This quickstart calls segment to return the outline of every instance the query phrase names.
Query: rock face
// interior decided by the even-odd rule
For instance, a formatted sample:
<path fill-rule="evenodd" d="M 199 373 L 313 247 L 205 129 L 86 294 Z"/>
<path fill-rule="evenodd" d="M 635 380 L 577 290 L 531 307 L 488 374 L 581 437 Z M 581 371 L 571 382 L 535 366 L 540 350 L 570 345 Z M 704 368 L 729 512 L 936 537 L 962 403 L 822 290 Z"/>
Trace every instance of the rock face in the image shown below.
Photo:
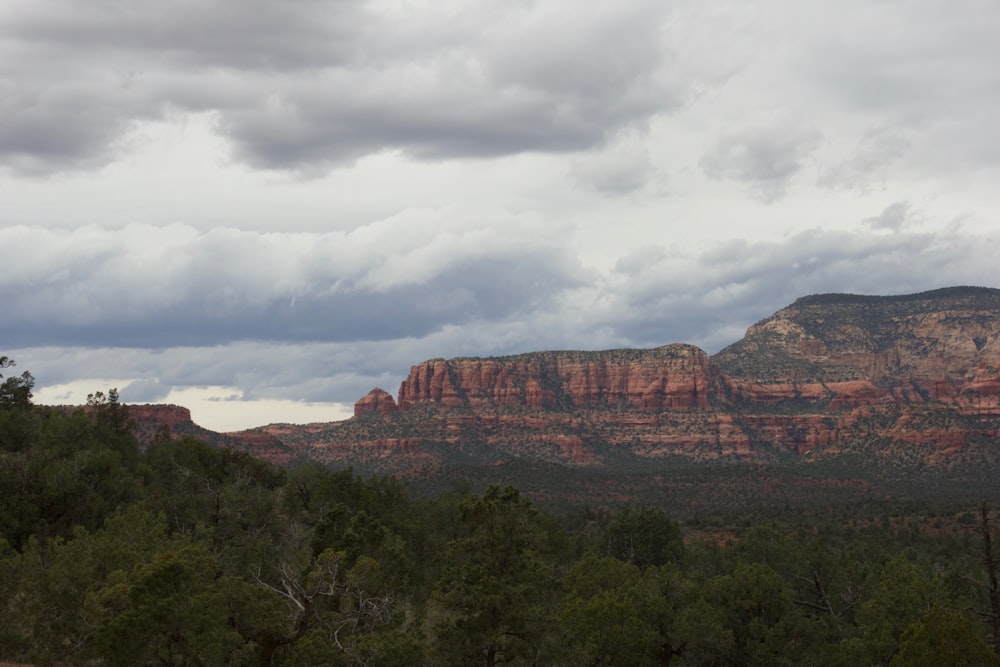
<path fill-rule="evenodd" d="M 174 439 L 193 437 L 213 445 L 247 452 L 279 464 L 291 462 L 293 455 L 292 450 L 282 440 L 263 430 L 257 429 L 232 433 L 218 433 L 202 427 L 194 422 L 189 409 L 177 405 L 145 404 L 143 405 L 128 405 L 129 417 L 134 423 L 133 430 L 141 447 L 146 447 L 164 434 Z"/>
<path fill-rule="evenodd" d="M 180 438 L 186 435 L 194 435 L 200 431 L 204 431 L 212 436 L 217 435 L 199 427 L 192 420 L 190 409 L 181 406 L 158 404 L 146 404 L 142 405 L 128 405 L 129 417 L 134 423 L 133 429 L 141 447 L 146 447 L 162 434 L 166 433 L 175 438 Z"/>
<path fill-rule="evenodd" d="M 390 414 L 396 412 L 397 408 L 396 402 L 389 393 L 379 388 L 375 388 L 368 393 L 365 397 L 356 402 L 354 409 L 354 417 L 357 418 L 373 413 L 384 414 Z"/>
<path fill-rule="evenodd" d="M 996 448 L 1000 432 L 1000 290 L 965 287 L 894 297 L 879 297 L 835 294 L 805 297 L 749 328 L 743 338 L 711 357 L 692 345 L 676 344 L 653 349 L 592 352 L 542 352 L 503 357 L 435 359 L 416 364 L 400 386 L 397 399 L 377 388 L 357 402 L 352 420 L 307 426 L 276 425 L 253 430 L 283 443 L 294 456 L 388 473 L 420 475 L 450 463 L 486 465 L 517 459 L 581 466 L 611 466 L 637 470 L 664 460 L 767 460 L 784 457 L 813 461 L 855 450 L 888 459 L 895 456 L 935 463 L 977 448 Z"/>
<path fill-rule="evenodd" d="M 708 396 L 720 389 L 707 355 L 695 346 L 677 344 L 650 350 L 616 350 L 601 352 L 547 352 L 500 358 L 474 359 L 430 360 L 413 367 L 407 379 L 402 382 L 399 393 L 399 409 L 406 410 L 424 404 L 466 409 L 501 408 L 545 410 L 614 408 L 656 411 L 709 407 Z M 369 399 L 370 393 L 356 408 Z"/>
<path fill-rule="evenodd" d="M 855 407 L 880 403 L 953 402 L 968 410 L 973 402 L 985 407 L 996 403 L 996 381 L 1000 367 L 1000 290 L 977 288 L 953 288 L 899 297 L 872 297 L 849 295 L 822 295 L 803 298 L 749 329 L 743 339 L 721 351 L 712 359 L 729 378 L 737 399 L 775 403 L 801 397 L 814 401 L 835 400 L 835 407 Z"/>
<path fill-rule="evenodd" d="M 980 288 L 954 288 L 897 297 L 822 295 L 803 298 L 748 329 L 744 338 L 711 357 L 695 346 L 676 344 L 649 350 L 614 350 L 599 352 L 541 352 L 507 357 L 436 359 L 417 364 L 400 386 L 397 401 L 380 389 L 359 400 L 352 423 L 331 424 L 307 444 L 306 456 L 396 471 L 441 464 L 461 456 L 484 462 L 526 457 L 579 466 L 648 461 L 679 456 L 690 460 L 725 459 L 756 460 L 775 456 L 820 457 L 891 442 L 890 450 L 910 448 L 929 460 L 1000 435 L 1000 367 L 1000 291 Z"/>
<path fill-rule="evenodd" d="M 182 429 L 193 424 L 190 409 L 174 405 L 129 405 L 129 417 L 138 422 L 146 422 L 173 430 L 179 427 Z"/>

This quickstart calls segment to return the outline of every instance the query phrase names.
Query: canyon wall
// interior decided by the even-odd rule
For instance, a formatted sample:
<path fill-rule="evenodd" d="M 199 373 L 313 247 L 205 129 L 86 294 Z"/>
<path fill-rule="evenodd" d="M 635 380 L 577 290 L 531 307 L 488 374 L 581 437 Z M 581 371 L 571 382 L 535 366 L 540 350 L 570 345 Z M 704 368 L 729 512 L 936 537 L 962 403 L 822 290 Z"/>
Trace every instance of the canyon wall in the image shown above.
<path fill-rule="evenodd" d="M 1000 289 L 952 288 L 913 295 L 882 297 L 834 294 L 805 297 L 750 327 L 743 338 L 711 357 L 695 345 L 675 344 L 644 350 L 538 352 L 504 357 L 433 359 L 414 365 L 395 396 L 376 388 L 357 402 L 352 420 L 307 426 L 277 425 L 254 429 L 244 447 L 276 455 L 356 466 L 381 472 L 418 475 L 453 462 L 486 465 L 513 459 L 536 460 L 578 466 L 639 466 L 659 460 L 769 460 L 779 456 L 813 461 L 860 449 L 877 456 L 916 456 L 935 463 L 973 447 L 995 447 L 1000 437 Z M 270 438 L 271 452 L 253 439 Z"/>

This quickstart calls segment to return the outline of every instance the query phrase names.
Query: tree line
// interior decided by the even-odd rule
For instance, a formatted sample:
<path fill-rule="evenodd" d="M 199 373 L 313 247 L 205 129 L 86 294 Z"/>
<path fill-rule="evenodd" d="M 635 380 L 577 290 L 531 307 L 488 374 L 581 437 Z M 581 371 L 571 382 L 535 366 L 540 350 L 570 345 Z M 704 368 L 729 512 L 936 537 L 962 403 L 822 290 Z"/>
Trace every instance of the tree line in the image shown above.
<path fill-rule="evenodd" d="M 967 529 L 932 531 L 830 522 L 812 526 L 760 522 L 738 533 L 697 535 L 677 524 L 663 509 L 628 505 L 612 509 L 583 508 L 560 516 L 547 513 L 513 487 L 491 486 L 482 493 L 453 493 L 417 501 L 392 477 L 367 477 L 310 464 L 284 469 L 246 455 L 164 432 L 148 448 L 139 449 L 117 392 L 92 394 L 86 407 L 70 411 L 31 404 L 31 374 L 20 374 L 0 384 L 0 660 L 66 665 L 485 665 L 999 665 L 995 532 L 990 509 L 982 506 L 977 522 Z"/>

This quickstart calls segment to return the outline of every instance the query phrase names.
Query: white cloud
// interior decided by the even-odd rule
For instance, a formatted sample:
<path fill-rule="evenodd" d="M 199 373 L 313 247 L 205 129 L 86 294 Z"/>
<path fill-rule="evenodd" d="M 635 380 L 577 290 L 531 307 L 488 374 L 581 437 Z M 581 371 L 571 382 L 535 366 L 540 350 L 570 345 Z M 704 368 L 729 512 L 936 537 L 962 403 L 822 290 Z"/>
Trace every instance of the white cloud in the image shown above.
<path fill-rule="evenodd" d="M 891 204 L 884 209 L 880 215 L 874 217 L 866 218 L 864 222 L 868 224 L 872 229 L 898 232 L 908 225 L 911 217 L 911 204 L 907 201 L 899 201 Z"/>
<path fill-rule="evenodd" d="M 282 399 L 245 399 L 240 388 L 219 386 L 187 387 L 147 396 L 129 390 L 135 383 L 130 384 L 125 380 L 109 380 L 105 378 L 86 378 L 68 383 L 43 387 L 34 393 L 33 402 L 39 405 L 84 405 L 88 396 L 97 392 L 105 393 L 124 384 L 129 385 L 119 391 L 121 401 L 128 404 L 156 404 L 179 405 L 189 409 L 194 422 L 200 426 L 219 432 L 230 432 L 273 423 L 306 423 L 339 421 L 353 416 L 353 404 L 323 403 Z"/>
<path fill-rule="evenodd" d="M 104 3 L 66 8 L 60 2 L 15 2 L 8 10 L 7 29 L 0 34 L 7 57 L 6 132 L 0 132 L 0 155 L 7 155 L 7 168 L 30 172 L 84 168 L 111 160 L 111 145 L 133 122 L 163 118 L 166 108 L 219 113 L 218 129 L 233 142 L 237 156 L 256 167 L 312 171 L 350 164 L 364 156 L 395 148 L 422 159 L 508 155 L 528 151 L 571 152 L 598 144 L 610 133 L 678 105 L 686 84 L 662 69 L 667 61 L 661 28 L 670 16 L 661 3 L 628 3 L 580 13 L 570 4 L 477 3 L 457 13 L 426 7 L 382 13 L 359 2 L 325 1 L 282 3 L 260 0 L 236 10 L 227 3 Z M 413 36 L 429 24 L 434 39 Z"/>
<path fill-rule="evenodd" d="M 711 177 L 732 179 L 746 184 L 754 195 L 767 203 L 783 197 L 791 181 L 803 168 L 810 155 L 817 147 L 821 138 L 820 132 L 805 121 L 794 117 L 789 111 L 768 114 L 747 124 L 743 127 L 726 131 L 705 154 L 701 164 L 706 174 Z"/>
<path fill-rule="evenodd" d="M 643 135 L 633 133 L 619 139 L 602 150 L 585 153 L 577 157 L 572 161 L 570 169 L 572 177 L 582 186 L 607 194 L 626 194 L 642 188 L 653 178 L 664 180 L 663 176 L 657 176 Z"/>
<path fill-rule="evenodd" d="M 412 364 L 428 357 L 690 342 L 712 349 L 728 344 L 749 324 L 809 292 L 905 292 L 964 283 L 996 286 L 995 260 L 1000 96 L 1000 9 L 981 0 L 894 2 L 623 2 L 593 6 L 564 1 L 268 0 L 194 2 L 11 0 L 0 4 L 0 266 L 0 342 L 46 386 L 112 376 L 143 400 L 200 387 L 222 387 L 241 398 L 215 405 L 287 400 L 349 405 L 376 384 L 392 392 Z"/>
<path fill-rule="evenodd" d="M 49 230 L 17 227 L 0 230 L 0 244 L 17 244 L 25 250 L 0 273 L 0 293 L 5 303 L 9 340 L 61 343 L 89 339 L 92 343 L 158 347 L 171 342 L 211 344 L 247 339 L 332 341 L 398 337 L 408 330 L 424 334 L 449 323 L 505 317 L 533 304 L 544 303 L 581 281 L 582 269 L 559 245 L 538 235 L 538 228 L 510 215 L 484 223 L 471 212 L 412 212 L 347 233 L 307 234 L 260 233 L 220 227 L 202 232 L 184 224 L 165 227 L 130 225 L 120 230 L 86 227 L 73 230 Z"/>
<path fill-rule="evenodd" d="M 833 291 L 880 294 L 909 293 L 947 285 L 983 283 L 995 263 L 990 249 L 999 241 L 995 234 L 985 237 L 907 232 L 905 227 L 888 236 L 876 228 L 870 232 L 825 232 L 814 228 L 775 242 L 732 241 L 698 254 L 651 246 L 622 257 L 609 273 L 592 273 L 589 283 L 565 292 L 550 301 L 492 317 L 476 317 L 419 334 L 379 340 L 327 342 L 223 342 L 210 346 L 165 346 L 160 349 L 104 347 L 29 347 L 4 351 L 33 373 L 47 396 L 60 397 L 60 387 L 83 378 L 117 377 L 124 400 L 177 402 L 172 397 L 200 387 L 226 387 L 242 401 L 299 401 L 350 406 L 375 385 L 394 393 L 411 366 L 427 358 L 500 355 L 546 349 L 603 349 L 622 346 L 651 347 L 676 342 L 696 343 L 711 353 L 736 340 L 747 326 L 804 295 Z M 905 206 L 888 207 L 889 218 Z"/>

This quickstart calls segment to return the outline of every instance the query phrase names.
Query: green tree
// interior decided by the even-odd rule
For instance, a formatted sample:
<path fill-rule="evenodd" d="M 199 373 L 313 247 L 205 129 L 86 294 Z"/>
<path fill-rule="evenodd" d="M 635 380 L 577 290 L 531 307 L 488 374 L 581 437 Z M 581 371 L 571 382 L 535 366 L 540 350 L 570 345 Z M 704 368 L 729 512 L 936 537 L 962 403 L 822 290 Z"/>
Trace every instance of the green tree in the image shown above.
<path fill-rule="evenodd" d="M 33 431 L 27 445 L 15 451 L 0 451 L 0 491 L 5 496 L 0 508 L 0 533 L 18 550 L 31 534 L 39 538 L 71 536 L 76 525 L 95 531 L 115 509 L 135 500 L 139 490 L 136 473 L 137 445 L 131 436 L 114 437 L 91 416 L 79 410 L 71 414 L 56 410 L 35 408 Z"/>
<path fill-rule="evenodd" d="M 380 563 L 380 572 L 384 580 L 375 590 L 386 588 L 398 590 L 408 587 L 411 572 L 413 568 L 406 542 L 403 537 L 395 533 L 365 511 L 354 511 L 339 502 L 335 507 L 328 511 L 314 528 L 310 544 L 313 555 L 317 555 L 328 548 L 342 551 L 346 557 L 345 567 L 351 568 L 362 557 L 368 557 Z"/>
<path fill-rule="evenodd" d="M 732 630 L 725 626 L 723 612 L 709 604 L 705 597 L 705 590 L 700 582 L 688 576 L 676 565 L 668 563 L 659 567 L 648 568 L 643 574 L 638 602 L 643 616 L 654 628 L 650 650 L 656 664 L 664 667 L 678 660 L 685 664 L 717 664 L 730 653 L 734 639 Z"/>
<path fill-rule="evenodd" d="M 281 534 L 290 524 L 280 516 L 280 496 L 285 473 L 268 462 L 254 458 L 245 453 L 214 447 L 191 437 L 179 440 L 159 440 L 149 447 L 142 459 L 148 478 L 146 498 L 150 505 L 165 513 L 171 526 L 177 530 L 206 539 L 215 552 L 222 555 L 224 568 L 227 573 L 245 576 L 250 566 L 263 560 L 276 560 L 279 556 L 276 550 L 283 539 Z"/>
<path fill-rule="evenodd" d="M 730 664 L 770 666 L 784 664 L 799 664 L 802 655 L 792 655 L 788 644 L 789 634 L 788 616 L 792 610 L 792 592 L 786 581 L 769 566 L 758 563 L 739 565 L 732 574 L 716 577 L 707 583 L 706 595 L 710 604 L 720 612 L 724 627 L 732 633 L 733 641 L 732 650 L 727 660 Z"/>
<path fill-rule="evenodd" d="M 901 637 L 899 651 L 889 663 L 892 667 L 938 667 L 945 665 L 952 667 L 981 667 L 1000 666 L 1000 658 L 983 639 L 976 634 L 970 621 L 959 612 L 933 607 L 925 612 L 918 622 L 909 626 Z"/>
<path fill-rule="evenodd" d="M 0 384 L 0 409 L 26 408 L 31 405 L 32 391 L 34 384 L 34 379 L 30 372 L 25 371 L 19 376 L 9 377 Z M 0 369 L 12 367 L 16 365 L 15 361 L 5 356 L 0 356 Z M 0 373 L 0 379 L 5 377 Z"/>
<path fill-rule="evenodd" d="M 635 565 L 614 558 L 586 559 L 575 565 L 563 579 L 567 594 L 559 615 L 567 636 L 565 651 L 566 659 L 574 664 L 585 665 L 640 665 L 647 659 L 653 631 L 648 617 L 643 616 L 638 599 L 641 573 Z"/>
<path fill-rule="evenodd" d="M 642 573 L 635 565 L 613 558 L 591 559 L 576 564 L 563 579 L 567 594 L 560 615 L 566 637 L 564 659 L 572 664 L 601 665 L 669 665 L 679 661 L 688 664 L 714 664 L 726 659 L 732 643 L 732 632 L 723 627 L 720 613 L 705 602 L 700 585 L 687 577 L 674 564 L 648 568 Z"/>
<path fill-rule="evenodd" d="M 26 448 L 35 437 L 37 419 L 31 402 L 34 379 L 27 371 L 18 376 L 10 377 L 0 383 L 0 456 L 6 451 L 17 451 Z M 14 361 L 5 356 L 0 356 L 0 369 L 7 368 L 15 365 Z M 0 380 L 4 375 L 0 374 Z"/>
<path fill-rule="evenodd" d="M 998 583 L 998 569 L 1000 569 L 1000 557 L 994 553 L 994 544 L 989 505 L 984 501 L 980 508 L 980 534 L 982 542 L 983 565 L 986 571 L 986 581 L 985 586 L 991 609 L 985 614 L 990 624 L 992 644 L 995 653 L 1000 654 L 1000 583 Z"/>
<path fill-rule="evenodd" d="M 612 520 L 605 533 L 603 541 L 605 554 L 633 564 L 641 570 L 651 566 L 683 562 L 685 550 L 682 534 L 677 524 L 661 511 L 646 507 L 635 509 L 626 505 Z"/>
<path fill-rule="evenodd" d="M 910 560 L 900 553 L 886 564 L 881 574 L 875 593 L 858 609 L 857 618 L 868 659 L 876 664 L 888 664 L 899 649 L 900 638 L 904 630 L 921 619 L 926 612 L 934 607 L 947 605 L 947 593 L 939 580 L 928 567 Z"/>
<path fill-rule="evenodd" d="M 272 571 L 266 574 L 262 566 L 253 574 L 256 584 L 278 596 L 284 601 L 287 632 L 284 637 L 275 638 L 276 644 L 289 647 L 283 652 L 295 657 L 293 663 L 301 662 L 318 651 L 332 654 L 336 665 L 348 660 L 357 652 L 356 645 L 364 635 L 397 629 L 401 624 L 404 606 L 398 596 L 380 589 L 384 576 L 378 562 L 366 557 L 360 557 L 349 567 L 346 552 L 329 549 L 312 558 L 305 549 L 291 554 Z"/>
<path fill-rule="evenodd" d="M 461 504 L 461 522 L 467 536 L 450 542 L 446 555 L 446 568 L 433 597 L 433 625 L 438 655 L 445 664 L 482 664 L 489 667 L 519 659 L 533 662 L 548 630 L 546 622 L 549 616 L 550 591 L 554 582 L 553 566 L 547 555 L 546 532 L 541 524 L 537 510 L 512 487 L 491 486 L 483 496 L 471 496 Z"/>
<path fill-rule="evenodd" d="M 246 587 L 240 579 L 220 577 L 215 559 L 204 546 L 194 544 L 160 554 L 138 568 L 128 579 L 105 591 L 99 600 L 110 613 L 98 628 L 95 637 L 95 654 L 111 665 L 217 665 L 245 661 L 257 652 L 239 632 L 230 614 L 234 601 L 245 602 Z"/>
<path fill-rule="evenodd" d="M 103 527 L 93 532 L 78 526 L 69 539 L 55 538 L 43 541 L 31 535 L 13 566 L 16 577 L 15 589 L 7 599 L 7 626 L 18 631 L 24 658 L 41 663 L 81 661 L 93 653 L 93 636 L 105 613 L 93 604 L 97 598 L 127 583 L 135 567 L 175 542 L 168 536 L 164 519 L 136 506 L 117 511 L 106 519 Z"/>

